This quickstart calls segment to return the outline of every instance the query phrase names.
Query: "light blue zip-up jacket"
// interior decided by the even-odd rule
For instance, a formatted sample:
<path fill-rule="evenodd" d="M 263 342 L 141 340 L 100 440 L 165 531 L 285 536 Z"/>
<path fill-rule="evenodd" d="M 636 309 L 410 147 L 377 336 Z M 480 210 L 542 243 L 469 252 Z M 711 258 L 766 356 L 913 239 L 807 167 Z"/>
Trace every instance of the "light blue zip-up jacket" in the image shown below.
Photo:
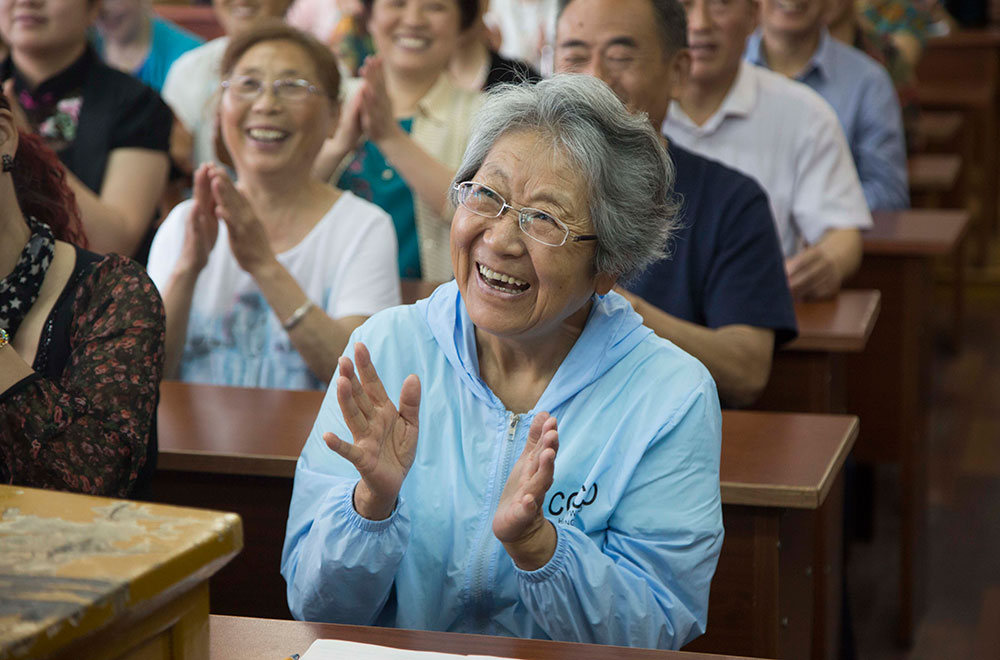
<path fill-rule="evenodd" d="M 332 385 L 298 462 L 281 565 L 291 611 L 298 619 L 675 649 L 705 631 L 710 583 L 723 539 L 719 477 L 721 419 L 716 388 L 705 367 L 672 344 L 655 336 L 619 294 L 596 297 L 586 326 L 532 411 L 513 415 L 480 379 L 474 330 L 454 281 L 438 288 L 428 300 L 378 313 L 356 331 L 348 346 L 363 340 L 389 395 L 396 403 L 404 377 L 417 373 L 422 385 L 417 453 L 392 515 L 382 522 L 363 519 L 353 509 L 352 494 L 359 477 L 353 466 L 329 449 L 321 437 L 326 430 L 350 440 Z M 549 563 L 531 573 L 518 569 L 492 533 L 492 519 L 508 475 L 523 449 L 530 424 L 537 411 L 548 411 L 558 419 L 560 443 L 544 513 L 557 527 L 558 545 Z"/>

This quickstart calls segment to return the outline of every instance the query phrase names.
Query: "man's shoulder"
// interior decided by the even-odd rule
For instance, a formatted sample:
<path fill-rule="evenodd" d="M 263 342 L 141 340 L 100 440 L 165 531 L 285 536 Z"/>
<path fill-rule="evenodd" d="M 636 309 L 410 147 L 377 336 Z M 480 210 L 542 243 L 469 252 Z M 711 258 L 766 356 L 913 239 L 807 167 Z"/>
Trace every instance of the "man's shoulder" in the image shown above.
<path fill-rule="evenodd" d="M 837 121 L 836 115 L 827 101 L 817 92 L 801 82 L 792 80 L 783 75 L 762 67 L 751 65 L 746 68 L 753 77 L 758 88 L 758 102 L 757 111 L 761 114 L 766 114 L 774 120 L 791 125 L 808 125 L 817 117 Z"/>
<path fill-rule="evenodd" d="M 838 70 L 838 76 L 846 80 L 863 81 L 872 81 L 885 82 L 891 85 L 891 79 L 883 64 L 858 48 L 853 47 L 831 38 L 827 47 L 832 50 L 836 58 Z"/>
<path fill-rule="evenodd" d="M 761 190 L 760 186 L 750 177 L 718 160 L 692 151 L 681 146 L 670 140 L 668 135 L 669 147 L 668 152 L 675 165 L 678 183 L 692 179 L 707 180 L 717 183 L 724 183 L 730 187 L 737 186 L 741 187 L 748 186 L 755 190 Z"/>
<path fill-rule="evenodd" d="M 676 176 L 674 185 L 676 193 L 681 196 L 686 212 L 700 217 L 710 215 L 715 217 L 724 216 L 734 210 L 743 210 L 751 199 L 759 196 L 766 202 L 766 194 L 758 182 L 751 177 L 719 161 L 693 152 L 670 141 L 669 152 L 675 166 Z M 713 208 L 717 211 L 714 213 L 705 213 Z M 691 204 L 697 204 L 699 208 L 691 208 Z"/>

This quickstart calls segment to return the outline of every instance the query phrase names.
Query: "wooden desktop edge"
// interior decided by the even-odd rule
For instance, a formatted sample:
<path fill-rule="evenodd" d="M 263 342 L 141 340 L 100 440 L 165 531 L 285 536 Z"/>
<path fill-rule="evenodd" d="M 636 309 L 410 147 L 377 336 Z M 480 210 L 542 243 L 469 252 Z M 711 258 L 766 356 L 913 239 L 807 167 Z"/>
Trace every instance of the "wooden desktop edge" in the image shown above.
<path fill-rule="evenodd" d="M 880 211 L 873 213 L 877 223 L 880 218 L 889 221 L 894 217 L 909 218 L 928 217 L 935 218 L 939 223 L 946 222 L 958 228 L 951 236 L 944 240 L 940 238 L 912 238 L 874 235 L 869 231 L 862 232 L 864 258 L 885 256 L 902 257 L 924 257 L 943 256 L 951 254 L 968 233 L 971 215 L 964 209 Z"/>
<path fill-rule="evenodd" d="M 724 481 L 720 485 L 723 503 L 729 505 L 763 506 L 814 509 L 822 504 L 833 482 L 833 478 L 840 469 L 858 434 L 858 419 L 853 418 L 848 429 L 846 439 L 833 457 L 817 487 L 769 485 Z M 237 455 L 189 450 L 161 450 L 158 459 L 157 470 L 168 471 L 292 479 L 294 475 L 298 457 L 248 454 Z"/>
<path fill-rule="evenodd" d="M 720 484 L 723 503 L 727 505 L 778 507 L 801 509 L 817 509 L 823 504 L 858 436 L 859 430 L 859 419 L 854 417 L 847 432 L 846 442 L 841 443 L 838 451 L 832 458 L 819 482 L 818 488 L 770 485 L 763 489 L 759 484 L 724 481 Z"/>
<path fill-rule="evenodd" d="M 221 656 L 212 655 L 218 660 L 231 658 L 233 645 L 241 645 L 256 632 L 266 653 L 270 652 L 279 637 L 283 653 L 292 652 L 304 653 L 310 644 L 317 639 L 335 639 L 424 652 L 438 652 L 462 655 L 471 654 L 502 658 L 572 658 L 588 660 L 610 658 L 680 660 L 751 660 L 743 657 L 692 652 L 650 649 L 477 634 L 391 628 L 232 616 L 211 614 L 209 626 L 212 650 L 223 652 Z M 276 657 L 254 654 L 251 659 Z"/>
<path fill-rule="evenodd" d="M 190 450 L 165 450 L 161 448 L 158 455 L 157 470 L 196 472 L 282 478 L 294 478 L 297 458 L 283 456 L 250 454 L 224 454 L 213 452 Z"/>
<path fill-rule="evenodd" d="M 881 292 L 876 289 L 863 313 L 864 320 L 862 324 L 865 329 L 861 335 L 808 334 L 799 336 L 781 348 L 781 350 L 799 352 L 817 352 L 856 353 L 864 351 L 870 338 L 881 309 Z"/>

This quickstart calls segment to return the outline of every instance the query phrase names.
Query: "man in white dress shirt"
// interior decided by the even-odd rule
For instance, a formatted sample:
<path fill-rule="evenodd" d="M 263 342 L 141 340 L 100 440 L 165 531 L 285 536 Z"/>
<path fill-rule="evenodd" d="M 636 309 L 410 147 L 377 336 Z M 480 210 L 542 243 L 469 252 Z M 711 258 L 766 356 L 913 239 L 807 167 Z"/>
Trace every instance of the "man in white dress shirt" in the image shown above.
<path fill-rule="evenodd" d="M 692 60 L 690 77 L 662 127 L 672 140 L 683 147 L 719 160 L 755 178 L 768 193 L 784 254 L 791 291 L 798 298 L 832 297 L 861 263 L 860 230 L 871 226 L 871 218 L 847 142 L 833 109 L 817 94 L 804 85 L 743 61 L 744 43 L 755 27 L 758 5 L 755 0 L 684 0 Z"/>
<path fill-rule="evenodd" d="M 551 73 L 550 54 L 546 52 L 553 38 L 558 7 L 558 0 L 489 0 L 485 20 L 487 25 L 499 31 L 502 40 L 498 52 L 506 58 L 525 61 L 544 74 Z"/>

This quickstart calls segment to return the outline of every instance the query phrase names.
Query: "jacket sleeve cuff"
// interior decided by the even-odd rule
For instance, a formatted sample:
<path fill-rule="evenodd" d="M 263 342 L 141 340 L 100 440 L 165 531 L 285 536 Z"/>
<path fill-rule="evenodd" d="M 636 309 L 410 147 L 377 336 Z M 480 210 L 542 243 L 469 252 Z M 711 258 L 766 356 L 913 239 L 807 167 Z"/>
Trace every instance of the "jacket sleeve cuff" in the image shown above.
<path fill-rule="evenodd" d="M 397 497 L 396 503 L 390 516 L 383 520 L 370 520 L 360 515 L 354 507 L 353 502 L 354 491 L 360 479 L 354 486 L 345 490 L 339 506 L 347 524 L 359 530 L 374 533 L 378 533 L 386 531 L 397 521 L 403 502 L 401 497 Z"/>
<path fill-rule="evenodd" d="M 568 544 L 567 535 L 561 524 L 554 524 L 557 536 L 557 544 L 552 556 L 548 562 L 539 568 L 532 571 L 526 571 L 518 567 L 514 564 L 515 573 L 519 578 L 531 583 L 539 583 L 547 580 L 563 570 L 568 550 Z"/>

